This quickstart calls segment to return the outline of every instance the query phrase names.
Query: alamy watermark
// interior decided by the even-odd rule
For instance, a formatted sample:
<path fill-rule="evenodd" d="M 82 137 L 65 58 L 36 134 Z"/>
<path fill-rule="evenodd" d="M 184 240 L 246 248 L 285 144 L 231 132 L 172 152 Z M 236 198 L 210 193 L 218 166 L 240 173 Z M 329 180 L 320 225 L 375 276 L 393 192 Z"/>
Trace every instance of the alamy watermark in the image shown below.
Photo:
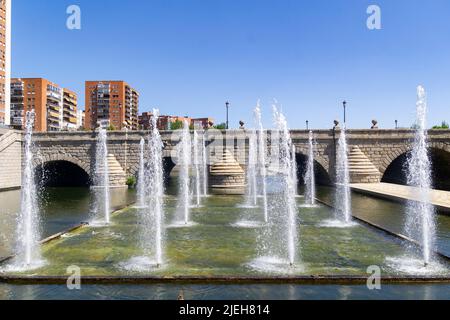
<path fill-rule="evenodd" d="M 70 30 L 81 30 L 81 8 L 77 5 L 69 5 L 71 6 L 67 7 L 66 12 L 69 16 L 67 18 L 66 23 L 66 27 Z"/>
<path fill-rule="evenodd" d="M 69 276 L 66 283 L 68 289 L 71 290 L 81 290 L 81 268 L 77 266 L 73 265 L 67 268 L 66 273 L 70 275 Z"/>
<path fill-rule="evenodd" d="M 374 265 L 367 267 L 367 273 L 371 275 L 368 277 L 366 285 L 369 290 L 381 290 L 381 268 L 378 266 Z"/>
<path fill-rule="evenodd" d="M 369 16 L 367 19 L 366 24 L 368 29 L 371 30 L 381 30 L 382 26 L 381 21 L 381 8 L 377 5 L 372 5 L 368 6 L 367 11 L 366 11 Z"/>

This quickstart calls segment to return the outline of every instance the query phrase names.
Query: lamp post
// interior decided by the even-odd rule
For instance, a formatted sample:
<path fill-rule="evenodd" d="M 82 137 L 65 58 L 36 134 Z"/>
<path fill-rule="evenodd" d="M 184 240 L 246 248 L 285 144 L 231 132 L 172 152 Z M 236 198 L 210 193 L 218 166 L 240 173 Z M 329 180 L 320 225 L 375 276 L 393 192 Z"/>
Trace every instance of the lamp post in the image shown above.
<path fill-rule="evenodd" d="M 343 103 L 344 115 L 344 127 L 346 124 L 346 107 L 347 103 L 344 99 Z"/>
<path fill-rule="evenodd" d="M 395 129 L 398 129 L 398 120 L 395 120 Z"/>
<path fill-rule="evenodd" d="M 309 130 L 309 122 L 310 121 L 306 120 L 306 129 Z"/>
<path fill-rule="evenodd" d="M 229 108 L 230 104 L 227 100 L 226 105 L 226 128 L 228 131 L 229 127 Z"/>

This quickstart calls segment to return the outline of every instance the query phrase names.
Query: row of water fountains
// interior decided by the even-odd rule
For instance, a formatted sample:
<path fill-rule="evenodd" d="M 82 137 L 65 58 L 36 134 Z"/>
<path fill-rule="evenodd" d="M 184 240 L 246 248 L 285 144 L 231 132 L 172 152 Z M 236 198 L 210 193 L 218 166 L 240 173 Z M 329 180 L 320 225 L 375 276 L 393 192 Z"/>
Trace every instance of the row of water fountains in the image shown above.
<path fill-rule="evenodd" d="M 297 197 L 297 167 L 295 146 L 290 136 L 286 119 L 282 112 L 275 106 L 273 110 L 275 129 L 272 133 L 276 140 L 269 153 L 266 133 L 263 128 L 259 104 L 254 111 L 255 129 L 249 131 L 249 147 L 247 173 L 247 190 L 245 207 L 261 209 L 260 218 L 252 223 L 260 227 L 258 238 L 258 258 L 251 262 L 251 266 L 258 269 L 300 267 L 300 244 Z M 163 143 L 157 127 L 158 110 L 154 110 L 151 128 L 147 141 L 142 139 L 140 145 L 140 161 L 138 181 L 137 208 L 140 213 L 140 245 L 144 256 L 134 258 L 125 264 L 126 268 L 146 270 L 164 265 L 165 215 L 164 200 Z M 421 201 L 410 203 L 407 208 L 407 219 L 405 230 L 408 236 L 421 239 L 420 249 L 425 266 L 433 262 L 435 228 L 433 207 L 429 203 L 428 194 L 431 187 L 430 170 L 430 159 L 427 152 L 426 120 L 426 102 L 423 87 L 418 87 L 417 117 L 418 127 L 413 149 L 408 164 L 408 184 L 415 187 Z M 171 226 L 188 227 L 193 225 L 190 213 L 192 207 L 200 207 L 208 192 L 207 150 L 205 132 L 196 128 L 192 134 L 186 121 L 178 145 L 178 164 L 180 169 L 177 214 Z M 29 270 L 43 265 L 38 242 L 40 237 L 39 224 L 38 196 L 33 171 L 34 155 L 32 139 L 33 115 L 29 112 L 27 119 L 24 153 L 23 187 L 20 214 L 18 218 L 16 256 L 10 269 Z M 352 227 L 351 197 L 346 127 L 340 131 L 336 158 L 336 179 L 335 220 L 323 222 L 325 227 Z M 95 188 L 96 202 L 94 224 L 105 226 L 111 224 L 108 168 L 107 131 L 101 127 L 98 133 Z M 316 205 L 315 159 L 315 146 L 314 135 L 310 131 L 308 157 L 305 173 L 305 203 L 310 206 Z M 275 182 L 268 188 L 269 176 Z"/>

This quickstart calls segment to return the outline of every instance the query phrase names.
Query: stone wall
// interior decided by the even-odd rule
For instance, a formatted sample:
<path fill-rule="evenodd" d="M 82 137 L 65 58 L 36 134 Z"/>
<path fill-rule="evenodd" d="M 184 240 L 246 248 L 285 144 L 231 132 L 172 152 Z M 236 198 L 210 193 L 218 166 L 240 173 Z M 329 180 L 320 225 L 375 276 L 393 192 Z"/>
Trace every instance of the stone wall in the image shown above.
<path fill-rule="evenodd" d="M 21 133 L 17 131 L 0 129 L 0 190 L 5 190 L 19 188 L 21 187 L 21 169 L 22 137 Z"/>

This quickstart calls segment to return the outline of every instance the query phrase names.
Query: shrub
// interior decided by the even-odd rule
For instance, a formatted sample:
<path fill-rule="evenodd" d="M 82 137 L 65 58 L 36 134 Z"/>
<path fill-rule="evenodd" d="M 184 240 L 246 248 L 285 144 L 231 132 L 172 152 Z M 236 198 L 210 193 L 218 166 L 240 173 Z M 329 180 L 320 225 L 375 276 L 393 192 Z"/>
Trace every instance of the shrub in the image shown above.
<path fill-rule="evenodd" d="M 132 176 L 129 176 L 126 181 L 126 185 L 130 188 L 134 188 L 135 187 L 137 182 L 136 177 Z"/>

